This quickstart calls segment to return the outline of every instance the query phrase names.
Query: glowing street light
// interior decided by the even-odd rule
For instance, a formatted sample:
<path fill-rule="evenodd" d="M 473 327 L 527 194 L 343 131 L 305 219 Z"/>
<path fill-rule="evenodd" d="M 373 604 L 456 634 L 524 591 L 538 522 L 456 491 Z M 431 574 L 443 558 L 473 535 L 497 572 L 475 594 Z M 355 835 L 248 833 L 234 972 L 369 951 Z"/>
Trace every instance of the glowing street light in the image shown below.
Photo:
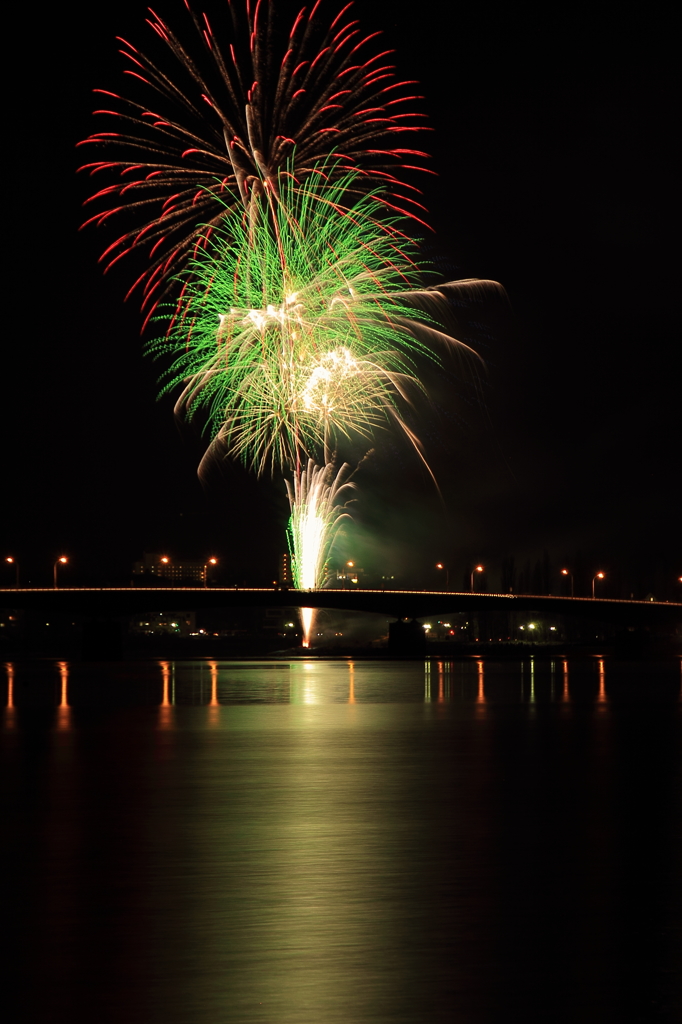
<path fill-rule="evenodd" d="M 204 565 L 203 569 L 203 573 L 204 587 L 207 587 L 207 574 L 209 565 L 217 565 L 218 559 L 214 557 L 210 557 Z"/>
<path fill-rule="evenodd" d="M 12 556 L 8 556 L 5 558 L 5 562 L 10 565 L 14 565 L 15 569 L 15 585 L 17 589 L 19 586 L 19 564 L 17 560 Z"/>
<path fill-rule="evenodd" d="M 571 597 L 575 596 L 574 595 L 574 581 L 573 574 L 569 570 L 565 568 L 561 570 L 561 574 L 570 578 L 571 590 Z"/>
<path fill-rule="evenodd" d="M 57 571 L 60 564 L 65 564 L 68 562 L 68 558 L 65 556 L 60 556 L 55 562 L 53 568 L 53 583 L 55 590 L 58 585 Z"/>
<path fill-rule="evenodd" d="M 348 582 L 355 583 L 357 584 L 358 580 L 354 571 L 355 564 L 354 560 L 348 560 L 345 564 L 343 571 L 343 576 L 341 577 L 343 581 L 343 590 L 348 589 Z"/>
<path fill-rule="evenodd" d="M 605 577 L 605 573 L 601 572 L 597 572 L 594 576 L 592 580 L 592 598 L 595 599 L 595 581 L 598 579 L 602 579 Z"/>
<path fill-rule="evenodd" d="M 446 575 L 446 589 L 449 589 L 449 568 L 442 563 L 438 562 L 435 567 L 439 570 L 444 570 Z"/>
<path fill-rule="evenodd" d="M 484 570 L 484 566 L 478 565 L 472 570 L 470 578 L 470 592 L 474 593 L 474 573 L 482 573 Z"/>

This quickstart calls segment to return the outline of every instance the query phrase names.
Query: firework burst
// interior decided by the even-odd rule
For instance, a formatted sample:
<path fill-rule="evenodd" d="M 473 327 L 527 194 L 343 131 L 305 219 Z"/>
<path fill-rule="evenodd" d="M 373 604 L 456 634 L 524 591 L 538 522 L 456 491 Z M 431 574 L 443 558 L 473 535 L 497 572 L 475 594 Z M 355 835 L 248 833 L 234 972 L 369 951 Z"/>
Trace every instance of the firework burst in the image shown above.
<path fill-rule="evenodd" d="M 350 441 L 369 442 L 378 428 L 397 423 L 419 451 L 419 442 L 400 414 L 422 389 L 414 370 L 419 359 L 438 364 L 437 344 L 474 353 L 440 328 L 434 314 L 445 313 L 447 304 L 438 290 L 420 288 L 415 248 L 373 195 L 357 196 L 354 174 L 335 181 L 323 166 L 301 186 L 290 174 L 279 175 L 277 197 L 261 196 L 247 214 L 226 208 L 224 225 L 213 236 L 210 252 L 203 252 L 188 267 L 181 309 L 174 308 L 166 335 L 151 342 L 147 349 L 156 356 L 175 357 L 166 375 L 165 391 L 181 389 L 175 412 L 191 416 L 203 411 L 213 437 L 213 449 L 221 448 L 259 473 L 293 468 L 309 458 L 326 461 L 328 452 Z"/>
<path fill-rule="evenodd" d="M 422 218 L 419 190 L 401 180 L 405 171 L 422 170 L 426 154 L 405 144 L 405 135 L 424 130 L 423 115 L 413 111 L 416 83 L 397 78 L 391 50 L 381 49 L 377 32 L 367 35 L 349 13 L 350 3 L 326 26 L 319 10 L 320 1 L 301 9 L 288 33 L 277 32 L 270 0 L 247 1 L 243 13 L 232 2 L 211 22 L 206 14 L 196 15 L 184 0 L 194 30 L 183 40 L 153 11 L 147 21 L 157 38 L 158 57 L 149 57 L 122 39 L 121 52 L 141 98 L 129 98 L 100 89 L 109 109 L 95 111 L 116 121 L 82 142 L 103 151 L 101 157 L 81 168 L 95 174 L 116 175 L 116 181 L 101 188 L 90 199 L 103 208 L 86 222 L 101 224 L 120 214 L 130 214 L 136 223 L 109 246 L 101 258 L 108 268 L 133 249 L 147 249 L 151 262 L 130 291 L 140 284 L 150 311 L 199 243 L 224 220 L 225 204 L 247 203 L 264 189 L 276 190 L 279 172 L 295 151 L 296 172 L 301 180 L 334 151 L 339 175 L 354 167 L 370 187 L 382 182 L 386 201 Z"/>

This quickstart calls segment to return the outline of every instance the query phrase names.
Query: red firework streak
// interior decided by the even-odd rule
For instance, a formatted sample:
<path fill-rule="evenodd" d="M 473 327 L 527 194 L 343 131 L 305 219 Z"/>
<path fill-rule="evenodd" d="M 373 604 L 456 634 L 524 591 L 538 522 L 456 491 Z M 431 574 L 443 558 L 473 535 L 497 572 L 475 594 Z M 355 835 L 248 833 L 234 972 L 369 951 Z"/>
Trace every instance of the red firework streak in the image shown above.
<path fill-rule="evenodd" d="M 427 130 L 421 120 L 426 116 L 406 109 L 421 97 L 414 94 L 414 82 L 397 79 L 390 52 L 377 47 L 379 33 L 364 34 L 345 6 L 326 29 L 320 25 L 320 0 L 310 9 L 302 8 L 278 49 L 272 2 L 246 0 L 243 11 L 227 0 L 215 33 L 206 14 L 198 15 L 184 2 L 196 32 L 190 32 L 193 54 L 151 8 L 147 22 L 158 38 L 161 59 L 151 59 L 123 40 L 120 51 L 127 62 L 125 73 L 134 80 L 142 102 L 99 89 L 113 108 L 94 113 L 116 117 L 120 131 L 95 133 L 78 145 L 91 145 L 102 151 L 102 158 L 79 168 L 92 174 L 114 174 L 117 179 L 88 198 L 101 209 L 84 223 L 102 224 L 122 214 L 128 228 L 100 257 L 107 270 L 133 249 L 147 249 L 148 265 L 127 294 L 141 287 L 147 321 L 185 263 L 205 243 L 227 209 L 264 190 L 276 193 L 279 171 L 293 165 L 298 180 L 303 180 L 319 162 L 334 156 L 333 175 L 356 170 L 371 189 L 380 187 L 387 205 L 423 223 L 419 189 L 401 179 L 404 171 L 427 170 L 421 163 L 428 154 L 402 145 L 407 133 Z"/>

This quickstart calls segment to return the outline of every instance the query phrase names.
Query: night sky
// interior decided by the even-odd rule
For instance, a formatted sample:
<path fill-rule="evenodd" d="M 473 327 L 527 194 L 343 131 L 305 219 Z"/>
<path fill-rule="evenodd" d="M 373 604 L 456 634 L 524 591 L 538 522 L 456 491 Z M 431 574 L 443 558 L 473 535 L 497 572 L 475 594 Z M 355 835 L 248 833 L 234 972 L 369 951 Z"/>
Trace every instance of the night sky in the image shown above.
<path fill-rule="evenodd" d="M 473 558 L 488 565 L 487 589 L 500 585 L 503 560 L 514 558 L 517 573 L 547 555 L 552 574 L 569 558 L 584 590 L 593 571 L 606 569 L 613 596 L 675 596 L 671 581 L 682 572 L 680 533 L 679 270 L 674 226 L 673 155 L 677 119 L 673 96 L 672 5 L 574 6 L 422 4 L 409 9 L 383 1 L 358 0 L 355 11 L 368 31 L 383 27 L 404 77 L 420 79 L 433 132 L 423 137 L 440 177 L 428 182 L 427 203 L 436 233 L 426 251 L 448 279 L 478 276 L 501 281 L 510 299 L 464 310 L 461 330 L 487 360 L 483 382 L 442 382 L 424 435 L 442 490 L 442 502 L 415 460 L 386 440 L 360 474 L 355 526 L 345 545 L 371 569 L 394 573 L 406 584 L 436 584 L 432 564 L 440 558 L 452 567 L 451 583 L 460 586 Z M 138 306 L 123 303 L 133 266 L 102 277 L 96 258 L 114 236 L 105 230 L 76 233 L 90 182 L 74 173 L 80 160 L 74 144 L 93 129 L 91 88 L 121 89 L 121 66 L 113 37 L 119 33 L 143 49 L 151 33 L 144 23 L 145 3 L 129 0 L 113 5 L 53 5 L 38 24 L 20 24 L 14 33 L 24 61 L 8 95 L 12 137 L 6 167 L 6 307 L 4 348 L 2 553 L 20 557 L 26 581 L 49 584 L 53 557 L 67 552 L 73 582 L 122 581 L 144 549 L 192 558 L 219 553 L 226 581 L 269 582 L 283 546 L 287 509 L 281 483 L 258 482 L 236 467 L 217 469 L 204 489 L 195 477 L 202 439 L 173 421 L 171 400 L 155 401 L 158 366 L 142 359 Z M 159 0 L 158 13 L 176 27 L 184 23 L 181 0 Z M 297 4 L 280 2 L 288 24 Z"/>

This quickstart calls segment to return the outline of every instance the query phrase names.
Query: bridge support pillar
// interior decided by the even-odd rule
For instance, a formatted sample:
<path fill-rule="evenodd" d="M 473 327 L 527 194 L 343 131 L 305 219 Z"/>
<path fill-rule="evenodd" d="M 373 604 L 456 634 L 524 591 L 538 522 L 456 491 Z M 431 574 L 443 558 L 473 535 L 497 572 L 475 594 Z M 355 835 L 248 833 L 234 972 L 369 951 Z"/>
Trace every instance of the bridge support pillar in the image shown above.
<path fill-rule="evenodd" d="M 83 622 L 82 629 L 81 654 L 83 660 L 92 661 L 108 661 L 119 660 L 123 654 L 123 631 L 121 622 L 117 620 L 91 620 Z"/>
<path fill-rule="evenodd" d="M 415 619 L 407 620 L 403 618 L 389 624 L 389 635 L 388 650 L 391 655 L 400 656 L 424 656 L 426 649 L 426 635 L 423 626 Z"/>

